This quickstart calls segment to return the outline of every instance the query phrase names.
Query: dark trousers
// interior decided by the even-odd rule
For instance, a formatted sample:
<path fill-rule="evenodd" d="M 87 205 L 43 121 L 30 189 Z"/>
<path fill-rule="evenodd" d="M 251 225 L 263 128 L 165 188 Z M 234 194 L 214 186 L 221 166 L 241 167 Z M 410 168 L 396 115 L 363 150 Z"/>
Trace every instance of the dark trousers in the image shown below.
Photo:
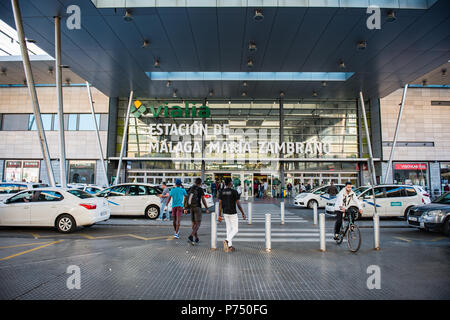
<path fill-rule="evenodd" d="M 335 234 L 338 234 L 342 225 L 342 221 L 343 215 L 344 213 L 341 211 L 335 211 L 336 216 L 336 220 L 334 230 L 335 230 Z"/>

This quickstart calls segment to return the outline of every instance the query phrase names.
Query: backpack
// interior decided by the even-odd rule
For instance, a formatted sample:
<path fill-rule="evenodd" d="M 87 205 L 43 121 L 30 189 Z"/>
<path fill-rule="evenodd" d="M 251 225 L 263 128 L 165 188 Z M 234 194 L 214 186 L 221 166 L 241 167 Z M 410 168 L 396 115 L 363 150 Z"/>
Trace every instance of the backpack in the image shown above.
<path fill-rule="evenodd" d="M 184 207 L 194 207 L 194 208 L 198 207 L 198 203 L 200 200 L 200 198 L 198 190 L 199 188 L 195 186 L 192 186 L 189 190 L 188 194 L 186 198 L 186 206 Z"/>

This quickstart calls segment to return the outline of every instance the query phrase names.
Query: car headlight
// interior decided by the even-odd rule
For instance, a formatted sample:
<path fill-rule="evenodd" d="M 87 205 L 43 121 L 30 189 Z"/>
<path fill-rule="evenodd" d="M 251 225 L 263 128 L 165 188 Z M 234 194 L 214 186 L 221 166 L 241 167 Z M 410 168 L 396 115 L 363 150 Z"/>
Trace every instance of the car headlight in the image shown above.
<path fill-rule="evenodd" d="M 434 216 L 441 217 L 443 214 L 441 210 L 433 210 L 429 211 L 423 214 L 426 216 L 432 217 Z"/>

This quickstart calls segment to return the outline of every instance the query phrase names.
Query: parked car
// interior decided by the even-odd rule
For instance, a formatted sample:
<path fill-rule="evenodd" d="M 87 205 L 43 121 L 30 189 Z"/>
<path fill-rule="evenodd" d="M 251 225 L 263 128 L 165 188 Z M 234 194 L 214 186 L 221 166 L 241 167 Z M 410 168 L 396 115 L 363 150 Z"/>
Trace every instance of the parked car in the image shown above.
<path fill-rule="evenodd" d="M 69 184 L 68 187 L 77 189 L 82 190 L 86 192 L 91 194 L 95 194 L 103 190 L 104 188 L 101 187 L 96 185 L 90 184 Z"/>
<path fill-rule="evenodd" d="M 309 192 L 304 192 L 297 195 L 294 199 L 294 205 L 298 207 L 302 207 L 313 208 L 314 204 L 317 204 L 319 209 L 325 207 L 327 201 L 331 199 L 327 192 L 330 185 L 325 185 L 327 186 L 322 186 L 314 189 Z M 344 184 L 335 184 L 335 185 L 339 192 L 344 186 Z"/>
<path fill-rule="evenodd" d="M 392 217 L 396 216 L 407 217 L 408 210 L 414 206 L 422 205 L 431 202 L 427 194 L 424 194 L 419 186 L 405 185 L 374 185 L 375 197 L 375 202 L 373 199 L 372 187 L 368 186 L 364 186 L 356 189 L 355 192 L 362 203 L 363 207 L 363 213 L 359 214 L 358 218 L 365 217 L 372 217 L 375 211 L 374 207 L 376 202 L 377 211 L 380 216 Z M 334 214 L 334 208 L 335 200 L 329 200 L 326 206 L 326 212 L 329 214 Z"/>
<path fill-rule="evenodd" d="M 111 215 L 143 215 L 150 219 L 157 219 L 160 213 L 160 199 L 158 195 L 162 192 L 157 188 L 149 184 L 139 183 L 126 183 L 122 184 L 119 184 L 105 189 L 96 194 L 97 197 L 101 197 L 107 200 L 108 203 L 111 210 Z"/>
<path fill-rule="evenodd" d="M 75 189 L 53 188 L 37 188 L 35 189 L 22 191 L 0 202 L 0 225 L 5 226 L 31 226 L 54 227 L 59 231 L 63 233 L 68 233 L 74 231 L 77 226 L 91 226 L 97 222 L 109 219 L 110 215 L 110 210 L 106 201 L 102 199 L 95 197 L 83 191 Z"/>
<path fill-rule="evenodd" d="M 442 231 L 446 235 L 450 235 L 450 192 L 447 192 L 432 202 L 426 205 L 416 206 L 410 208 L 408 212 L 408 218 L 407 220 L 409 225 L 417 228 L 425 230 L 438 231 Z"/>
<path fill-rule="evenodd" d="M 4 182 L 0 183 L 0 201 L 10 197 L 12 195 L 17 193 L 21 191 L 34 189 L 37 188 L 48 187 L 48 185 L 43 183 L 37 183 L 17 182 Z"/>

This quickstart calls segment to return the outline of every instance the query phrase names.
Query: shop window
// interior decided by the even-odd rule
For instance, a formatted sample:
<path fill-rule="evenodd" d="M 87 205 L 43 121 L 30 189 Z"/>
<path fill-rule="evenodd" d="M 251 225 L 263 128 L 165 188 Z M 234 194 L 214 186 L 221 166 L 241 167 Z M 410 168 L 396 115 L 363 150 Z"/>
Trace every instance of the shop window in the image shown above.
<path fill-rule="evenodd" d="M 7 160 L 5 166 L 5 180 L 8 181 L 33 182 L 39 182 L 39 176 L 40 160 Z"/>
<path fill-rule="evenodd" d="M 95 173 L 96 165 L 95 161 L 79 161 L 71 160 L 69 163 L 69 183 L 74 183 L 95 184 Z"/>

